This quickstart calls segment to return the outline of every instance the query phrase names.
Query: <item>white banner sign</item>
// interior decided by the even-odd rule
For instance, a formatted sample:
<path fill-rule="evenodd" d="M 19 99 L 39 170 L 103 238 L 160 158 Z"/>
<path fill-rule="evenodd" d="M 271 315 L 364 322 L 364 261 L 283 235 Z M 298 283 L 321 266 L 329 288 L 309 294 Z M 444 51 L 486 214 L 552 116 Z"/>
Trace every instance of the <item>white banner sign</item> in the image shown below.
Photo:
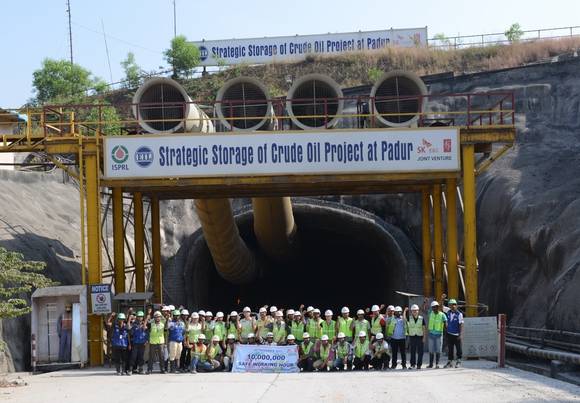
<path fill-rule="evenodd" d="M 235 350 L 232 372 L 246 372 L 269 373 L 294 373 L 299 372 L 298 363 L 298 346 L 274 346 L 248 345 L 238 345 Z"/>
<path fill-rule="evenodd" d="M 304 60 L 307 55 L 335 55 L 349 52 L 377 50 L 392 46 L 414 47 L 427 45 L 427 27 L 422 28 L 398 29 L 360 32 L 311 35 L 299 35 L 283 37 L 272 37 L 240 39 L 197 41 L 192 43 L 200 49 L 201 65 L 212 66 L 223 64 L 230 65 L 242 63 L 255 64 Z"/>
<path fill-rule="evenodd" d="M 465 318 L 464 329 L 463 327 L 462 341 L 463 357 L 497 357 L 498 353 L 498 338 L 497 317 L 487 317 Z"/>
<path fill-rule="evenodd" d="M 361 131 L 346 130 L 263 133 L 237 133 L 143 136 L 105 137 L 105 177 L 110 179 L 123 178 L 159 178 L 292 175 L 303 174 L 347 174 L 444 171 L 459 171 L 459 131 L 453 128 L 401 129 L 397 130 L 381 129 Z"/>

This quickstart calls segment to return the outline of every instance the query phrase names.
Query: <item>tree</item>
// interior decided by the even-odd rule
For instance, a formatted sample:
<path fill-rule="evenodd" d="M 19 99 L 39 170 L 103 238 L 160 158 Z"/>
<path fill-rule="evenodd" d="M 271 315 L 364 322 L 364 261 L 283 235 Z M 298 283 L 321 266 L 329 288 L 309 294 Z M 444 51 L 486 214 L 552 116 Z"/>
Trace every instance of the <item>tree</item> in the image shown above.
<path fill-rule="evenodd" d="M 432 38 L 437 41 L 438 41 L 440 45 L 438 46 L 443 47 L 447 47 L 447 48 L 451 47 L 451 42 L 449 38 L 448 39 L 444 33 L 438 33 Z"/>
<path fill-rule="evenodd" d="M 200 63 L 200 53 L 198 48 L 194 45 L 188 42 L 185 36 L 181 35 L 172 39 L 171 43 L 171 47 L 164 52 L 166 62 L 173 67 L 173 77 L 189 76 L 194 68 Z"/>
<path fill-rule="evenodd" d="M 514 23 L 505 31 L 505 35 L 509 42 L 515 42 L 519 41 L 524 34 L 524 33 L 519 23 Z"/>
<path fill-rule="evenodd" d="M 140 75 L 141 71 L 140 67 L 136 63 L 134 54 L 130 51 L 127 55 L 126 59 L 121 62 L 121 66 L 122 66 L 125 72 L 125 83 L 123 84 L 125 88 L 135 88 L 139 86 L 141 79 Z"/>
<path fill-rule="evenodd" d="M 7 318 L 12 318 L 26 314 L 31 311 L 27 301 L 23 298 L 23 294 L 27 294 L 31 292 L 33 288 L 46 287 L 57 284 L 41 273 L 45 268 L 45 262 L 29 261 L 25 261 L 21 253 L 7 251 L 5 248 L 0 247 L 0 319 Z"/>
<path fill-rule="evenodd" d="M 90 89 L 103 90 L 106 86 L 102 80 L 93 76 L 90 71 L 76 64 L 72 65 L 66 60 L 58 60 L 47 58 L 42 63 L 42 67 L 33 72 L 33 86 L 35 90 L 37 103 L 42 104 L 50 101 L 55 102 L 67 100 L 74 100 L 80 97 L 84 97 Z"/>

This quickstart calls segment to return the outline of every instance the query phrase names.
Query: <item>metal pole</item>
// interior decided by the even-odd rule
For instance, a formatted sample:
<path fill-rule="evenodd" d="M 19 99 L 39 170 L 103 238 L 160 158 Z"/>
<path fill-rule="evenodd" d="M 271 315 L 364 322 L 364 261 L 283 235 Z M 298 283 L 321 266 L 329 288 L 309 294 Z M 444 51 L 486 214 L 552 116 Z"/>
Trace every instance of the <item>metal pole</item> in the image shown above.
<path fill-rule="evenodd" d="M 86 171 L 86 179 L 87 229 L 88 263 L 88 285 L 99 284 L 102 282 L 102 278 L 100 262 L 101 246 L 99 231 L 100 218 L 99 203 L 99 179 L 97 153 L 97 147 L 96 143 L 87 143 L 84 154 Z M 92 314 L 88 316 L 89 349 L 90 353 L 90 366 L 102 365 L 103 361 L 102 338 L 102 320 L 100 316 Z"/>
<path fill-rule="evenodd" d="M 505 367 L 506 345 L 506 314 L 498 314 L 498 335 L 499 339 L 498 344 L 498 365 L 501 369 Z"/>
<path fill-rule="evenodd" d="M 441 185 L 437 184 L 433 186 L 433 230 L 434 252 L 435 273 L 434 290 L 434 298 L 438 301 L 443 293 L 444 288 L 443 271 L 443 245 L 442 208 L 442 204 Z"/>
<path fill-rule="evenodd" d="M 143 204 L 142 193 L 136 191 L 133 196 L 134 198 L 134 240 L 135 262 L 135 276 L 136 292 L 145 292 L 145 268 L 144 261 L 145 257 L 144 248 L 144 236 L 143 213 Z"/>
<path fill-rule="evenodd" d="M 466 288 L 467 316 L 477 316 L 478 290 L 477 265 L 476 220 L 476 211 L 475 196 L 476 192 L 474 150 L 474 144 L 467 144 L 462 147 L 463 165 L 464 217 L 464 250 L 465 272 Z"/>
<path fill-rule="evenodd" d="M 124 293 L 126 288 L 125 281 L 125 263 L 124 246 L 123 207 L 123 192 L 122 188 L 116 187 L 112 189 L 113 224 L 114 262 L 115 294 Z"/>
<path fill-rule="evenodd" d="M 156 303 L 162 303 L 162 284 L 160 240 L 160 224 L 159 201 L 158 196 L 151 196 L 151 220 L 152 242 L 152 253 L 153 257 L 152 268 L 152 272 L 153 290 L 154 294 L 153 301 Z"/>
<path fill-rule="evenodd" d="M 174 39 L 177 35 L 176 34 L 176 0 L 173 0 L 173 15 L 174 35 Z"/>
<path fill-rule="evenodd" d="M 423 293 L 426 298 L 432 296 L 432 282 L 433 280 L 431 262 L 431 243 L 430 220 L 430 192 L 426 189 L 422 191 L 422 240 L 423 274 Z"/>
<path fill-rule="evenodd" d="M 454 177 L 453 179 L 447 179 L 446 183 L 445 192 L 447 204 L 447 210 L 446 214 L 447 224 L 447 235 L 446 239 L 447 253 L 447 293 L 450 298 L 458 299 L 459 295 L 457 257 L 457 216 L 456 211 L 457 207 L 456 192 L 457 181 Z"/>

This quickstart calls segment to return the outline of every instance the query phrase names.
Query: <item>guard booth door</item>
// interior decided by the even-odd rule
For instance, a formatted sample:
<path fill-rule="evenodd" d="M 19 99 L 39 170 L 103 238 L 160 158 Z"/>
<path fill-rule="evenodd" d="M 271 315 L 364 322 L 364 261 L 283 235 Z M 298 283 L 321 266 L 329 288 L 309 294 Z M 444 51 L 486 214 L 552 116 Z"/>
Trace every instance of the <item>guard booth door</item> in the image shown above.
<path fill-rule="evenodd" d="M 59 353 L 59 339 L 57 326 L 58 318 L 58 307 L 57 303 L 48 303 L 40 305 L 41 310 L 39 313 L 39 326 L 37 338 L 38 350 L 38 361 L 41 363 L 49 363 L 58 361 Z"/>

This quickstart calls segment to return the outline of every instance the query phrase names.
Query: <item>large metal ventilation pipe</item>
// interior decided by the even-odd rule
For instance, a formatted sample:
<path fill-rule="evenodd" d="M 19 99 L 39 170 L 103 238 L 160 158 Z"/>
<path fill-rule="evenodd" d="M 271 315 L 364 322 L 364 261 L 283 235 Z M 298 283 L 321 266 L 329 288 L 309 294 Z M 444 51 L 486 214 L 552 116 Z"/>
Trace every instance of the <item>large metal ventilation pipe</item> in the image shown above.
<path fill-rule="evenodd" d="M 310 74 L 300 78 L 294 82 L 287 95 L 287 101 L 286 105 L 287 111 L 294 125 L 303 130 L 331 128 L 337 124 L 343 109 L 342 91 L 337 83 L 329 77 L 321 74 Z"/>
<path fill-rule="evenodd" d="M 374 113 L 379 125 L 391 127 L 405 127 L 414 125 L 419 118 L 425 107 L 425 100 L 421 97 L 427 94 L 427 88 L 421 78 L 412 72 L 404 71 L 393 71 L 385 74 L 376 82 L 371 91 L 372 110 Z"/>
<path fill-rule="evenodd" d="M 213 132 L 213 125 L 210 119 L 198 106 L 194 104 L 181 85 L 172 79 L 163 77 L 157 77 L 148 80 L 137 90 L 133 98 L 133 113 L 139 124 L 145 132 L 159 134 L 181 132 Z"/>
<path fill-rule="evenodd" d="M 247 77 L 239 77 L 228 81 L 219 89 L 216 99 L 216 115 L 227 130 L 241 130 L 245 131 L 266 130 L 271 130 L 274 124 L 275 119 L 272 104 L 270 100 L 267 88 L 259 81 L 253 78 Z"/>

